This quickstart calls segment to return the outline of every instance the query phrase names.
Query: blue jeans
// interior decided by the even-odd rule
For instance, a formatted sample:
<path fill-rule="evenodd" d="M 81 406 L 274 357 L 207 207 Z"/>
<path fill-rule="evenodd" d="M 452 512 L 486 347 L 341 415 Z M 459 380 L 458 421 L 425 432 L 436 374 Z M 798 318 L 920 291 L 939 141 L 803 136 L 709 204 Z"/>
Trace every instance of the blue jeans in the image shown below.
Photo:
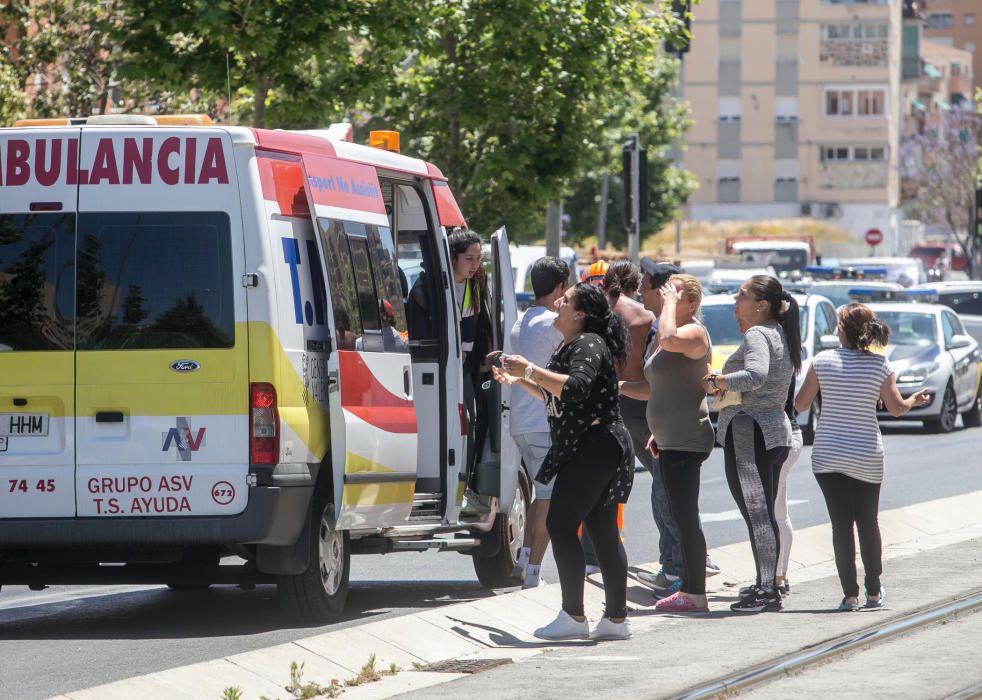
<path fill-rule="evenodd" d="M 681 547 L 677 527 L 672 515 L 659 464 L 646 449 L 646 444 L 650 434 L 646 418 L 646 401 L 636 400 L 622 395 L 619 399 L 622 418 L 632 438 L 635 454 L 652 476 L 651 505 L 654 521 L 659 533 L 659 561 L 665 573 L 680 577 L 683 572 Z"/>

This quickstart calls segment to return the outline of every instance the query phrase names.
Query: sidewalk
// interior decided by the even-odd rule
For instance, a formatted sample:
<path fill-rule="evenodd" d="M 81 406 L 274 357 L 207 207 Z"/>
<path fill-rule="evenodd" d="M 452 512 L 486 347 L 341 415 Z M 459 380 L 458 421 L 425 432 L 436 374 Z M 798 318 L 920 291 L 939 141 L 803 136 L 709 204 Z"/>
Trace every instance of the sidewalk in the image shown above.
<path fill-rule="evenodd" d="M 304 663 L 304 680 L 325 684 L 354 677 L 372 654 L 380 671 L 394 663 L 402 670 L 379 681 L 345 689 L 342 697 L 350 700 L 390 697 L 404 693 L 417 698 L 516 697 L 524 694 L 573 697 L 663 697 L 783 653 L 866 626 L 872 620 L 901 614 L 931 601 L 982 586 L 979 567 L 982 562 L 982 491 L 881 512 L 887 606 L 882 610 L 847 615 L 831 614 L 841 598 L 832 556 L 830 526 L 822 525 L 795 532 L 790 577 L 793 591 L 782 614 L 738 614 L 728 610 L 738 586 L 754 578 L 752 556 L 747 541 L 710 551 L 724 573 L 709 580 L 711 613 L 691 617 L 655 614 L 649 589 L 636 585 L 629 586 L 633 639 L 619 642 L 546 644 L 531 636 L 536 628 L 552 620 L 560 604 L 557 584 L 374 622 L 281 645 L 74 692 L 58 697 L 85 700 L 145 697 L 165 699 L 221 698 L 225 688 L 238 686 L 244 700 L 289 698 L 290 662 Z M 509 659 L 513 662 L 476 674 L 414 670 L 424 665 L 451 659 L 479 663 L 494 659 Z M 604 606 L 601 587 L 587 584 L 587 614 L 596 620 Z M 982 678 L 982 660 L 974 647 L 961 652 L 977 654 L 970 668 Z M 868 698 L 873 674 L 854 687 Z"/>

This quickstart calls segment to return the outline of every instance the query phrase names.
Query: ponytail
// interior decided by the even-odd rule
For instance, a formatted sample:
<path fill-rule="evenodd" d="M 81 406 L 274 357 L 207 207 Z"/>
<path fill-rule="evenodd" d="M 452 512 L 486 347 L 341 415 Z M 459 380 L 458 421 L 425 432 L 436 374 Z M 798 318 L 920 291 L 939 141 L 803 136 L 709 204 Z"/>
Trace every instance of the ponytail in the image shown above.
<path fill-rule="evenodd" d="M 839 312 L 839 323 L 845 336 L 846 344 L 856 349 L 866 351 L 872 345 L 884 346 L 888 343 L 890 335 L 890 327 L 872 312 L 867 306 L 857 303 L 850 303 Z"/>
<path fill-rule="evenodd" d="M 628 332 L 626 324 L 622 317 L 612 311 L 603 293 L 598 287 L 583 283 L 578 283 L 574 288 L 573 295 L 574 307 L 584 313 L 583 332 L 596 334 L 604 340 L 615 362 L 622 365 L 626 360 L 628 352 Z"/>
<path fill-rule="evenodd" d="M 755 299 L 767 301 L 769 305 L 771 318 L 779 323 L 784 331 L 788 351 L 796 376 L 801 370 L 801 339 L 799 307 L 793 296 L 787 292 L 776 278 L 769 275 L 754 275 L 747 281 L 747 287 Z"/>
<path fill-rule="evenodd" d="M 787 344 L 787 349 L 790 356 L 795 375 L 799 374 L 801 369 L 801 338 L 799 306 L 793 296 L 786 291 L 782 290 L 782 297 L 778 310 L 777 319 L 784 331 Z"/>

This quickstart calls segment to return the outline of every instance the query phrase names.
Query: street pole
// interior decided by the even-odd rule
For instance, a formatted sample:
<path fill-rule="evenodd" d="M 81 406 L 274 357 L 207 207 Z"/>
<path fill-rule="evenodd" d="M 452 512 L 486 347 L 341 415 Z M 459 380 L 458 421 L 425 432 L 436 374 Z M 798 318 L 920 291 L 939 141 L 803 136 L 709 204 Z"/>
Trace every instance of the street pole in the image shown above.
<path fill-rule="evenodd" d="M 560 240 L 561 214 L 560 204 L 557 200 L 549 203 L 547 209 L 546 236 L 546 256 L 559 257 Z"/>
<path fill-rule="evenodd" d="M 640 189 L 641 184 L 640 165 L 640 146 L 639 133 L 632 134 L 633 144 L 631 151 L 631 222 L 628 234 L 628 257 L 631 262 L 638 263 L 639 259 L 640 235 L 640 203 L 642 199 Z"/>
<path fill-rule="evenodd" d="M 608 202 L 610 176 L 609 172 L 605 172 L 602 177 L 600 202 L 597 229 L 597 246 L 599 250 L 605 249 L 606 245 L 607 206 Z"/>

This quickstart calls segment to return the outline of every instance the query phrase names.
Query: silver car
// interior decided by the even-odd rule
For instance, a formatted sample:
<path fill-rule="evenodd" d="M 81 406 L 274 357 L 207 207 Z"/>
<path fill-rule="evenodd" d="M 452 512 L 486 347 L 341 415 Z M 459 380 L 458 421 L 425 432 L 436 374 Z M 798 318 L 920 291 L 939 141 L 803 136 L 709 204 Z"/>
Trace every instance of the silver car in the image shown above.
<path fill-rule="evenodd" d="M 930 403 L 905 414 L 898 420 L 921 420 L 928 431 L 946 433 L 954 429 L 957 417 L 961 412 L 965 427 L 979 427 L 982 423 L 982 396 L 980 392 L 982 357 L 978 342 L 967 334 L 958 316 L 949 308 L 941 305 L 913 303 L 877 303 L 868 305 L 891 329 L 890 342 L 883 351 L 895 372 L 899 392 L 905 398 L 923 388 L 929 389 Z M 885 410 L 877 414 L 881 420 L 896 420 Z"/>

